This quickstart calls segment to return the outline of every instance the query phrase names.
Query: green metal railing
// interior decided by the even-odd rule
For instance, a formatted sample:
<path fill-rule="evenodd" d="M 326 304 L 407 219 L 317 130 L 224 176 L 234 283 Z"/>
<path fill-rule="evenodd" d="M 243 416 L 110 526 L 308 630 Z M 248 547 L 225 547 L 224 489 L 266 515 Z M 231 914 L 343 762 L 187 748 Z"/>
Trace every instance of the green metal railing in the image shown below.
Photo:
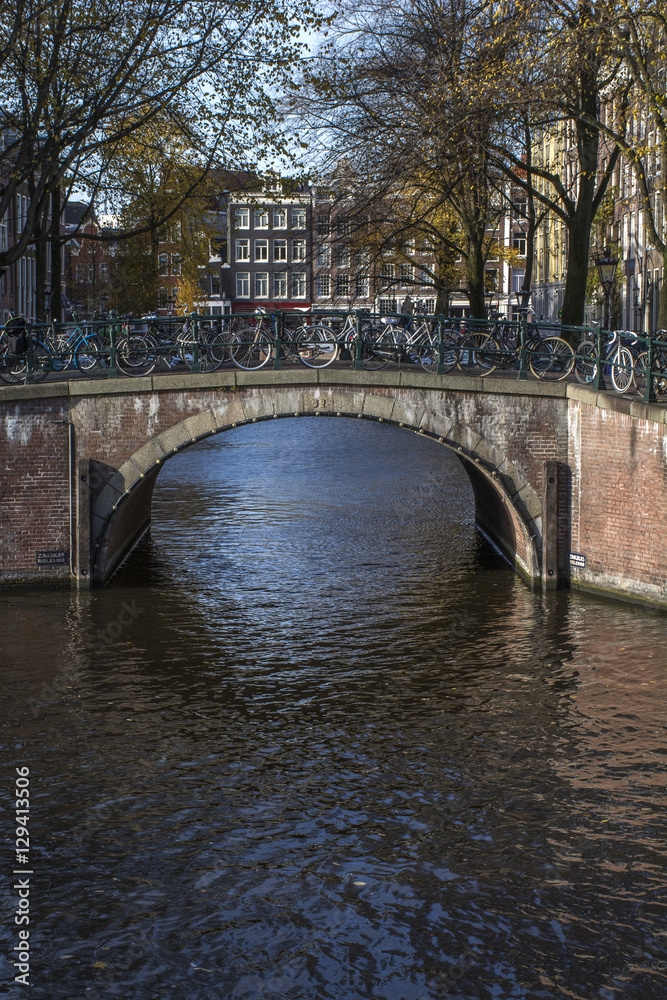
<path fill-rule="evenodd" d="M 226 364 L 248 370 L 269 365 L 278 372 L 287 364 L 320 368 L 336 363 L 350 363 L 356 371 L 370 371 L 389 365 L 422 369 L 438 376 L 457 371 L 482 378 L 494 372 L 523 381 L 532 377 L 549 380 L 573 378 L 596 389 L 634 390 L 649 404 L 667 396 L 667 332 L 656 335 L 614 334 L 596 327 L 564 328 L 557 324 L 529 321 L 526 312 L 511 320 L 500 317 L 485 321 L 428 315 L 374 314 L 366 310 L 315 310 L 235 313 L 231 315 L 191 314 L 187 316 L 126 318 L 112 316 L 107 319 L 56 324 L 27 324 L 27 337 L 21 351 L 6 329 L 0 336 L 0 381 L 30 384 L 48 377 L 54 380 L 74 377 L 111 378 L 183 370 L 196 374 L 215 370 Z M 562 338 L 580 347 L 572 353 Z"/>

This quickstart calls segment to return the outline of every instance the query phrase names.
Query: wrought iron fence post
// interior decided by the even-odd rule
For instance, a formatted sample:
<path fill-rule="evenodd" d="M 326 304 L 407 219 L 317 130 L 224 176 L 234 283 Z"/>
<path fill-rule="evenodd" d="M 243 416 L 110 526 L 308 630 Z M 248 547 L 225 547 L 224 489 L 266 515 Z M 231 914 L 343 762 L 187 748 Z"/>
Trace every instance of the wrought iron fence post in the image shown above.
<path fill-rule="evenodd" d="M 603 331 L 601 325 L 597 327 L 596 352 L 596 371 L 591 384 L 592 389 L 603 390 L 607 388 L 606 383 L 602 369 L 603 363 Z"/>
<path fill-rule="evenodd" d="M 437 318 L 438 334 L 438 357 L 437 374 L 445 374 L 447 370 L 444 361 L 444 322 L 445 318 L 443 314 L 439 314 Z"/>
<path fill-rule="evenodd" d="M 26 367 L 24 379 L 24 384 L 34 384 L 33 363 L 33 345 L 32 330 L 30 330 L 26 323 Z"/>
<path fill-rule="evenodd" d="M 355 370 L 363 370 L 363 353 L 362 316 L 362 310 L 356 310 L 355 325 L 355 362 L 354 366 Z"/>
<path fill-rule="evenodd" d="M 193 311 L 190 316 L 190 320 L 192 325 L 193 341 L 193 351 L 191 367 L 190 369 L 191 373 L 200 373 L 199 356 L 199 345 L 198 341 L 199 327 L 199 318 L 197 313 Z"/>
<path fill-rule="evenodd" d="M 282 340 L 284 329 L 284 316 L 282 311 L 278 311 L 274 316 L 274 353 L 273 370 L 278 371 L 282 370 Z"/>
<path fill-rule="evenodd" d="M 654 346 L 652 337 L 647 336 L 647 356 L 646 385 L 644 396 L 643 398 L 645 403 L 654 403 L 658 402 L 655 390 L 653 371 L 654 359 Z"/>
<path fill-rule="evenodd" d="M 118 327 L 115 322 L 111 323 L 109 335 L 110 342 L 109 357 L 109 368 L 107 374 L 107 378 L 119 378 L 116 362 L 117 350 L 117 341 Z"/>
<path fill-rule="evenodd" d="M 528 374 L 526 339 L 527 310 L 523 308 L 519 314 L 519 368 L 517 378 L 519 380 L 528 380 Z"/>

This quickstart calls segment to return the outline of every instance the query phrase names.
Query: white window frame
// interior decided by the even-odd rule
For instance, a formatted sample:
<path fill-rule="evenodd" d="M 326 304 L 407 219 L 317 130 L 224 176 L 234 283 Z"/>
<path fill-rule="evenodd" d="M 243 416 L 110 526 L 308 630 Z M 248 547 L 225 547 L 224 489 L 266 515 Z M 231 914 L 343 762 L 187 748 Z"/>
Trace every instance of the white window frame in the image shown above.
<path fill-rule="evenodd" d="M 307 222 L 306 208 L 292 208 L 292 229 L 305 229 Z"/>
<path fill-rule="evenodd" d="M 292 262 L 301 262 L 306 260 L 307 246 L 306 239 L 302 240 L 292 240 Z"/>
<path fill-rule="evenodd" d="M 269 294 L 269 272 L 257 271 L 254 275 L 255 298 L 268 298 Z"/>
<path fill-rule="evenodd" d="M 235 261 L 250 261 L 250 239 L 235 239 Z"/>
<path fill-rule="evenodd" d="M 265 208 L 254 209 L 254 229 L 269 229 L 269 211 Z"/>
<path fill-rule="evenodd" d="M 273 208 L 273 228 L 278 230 L 287 228 L 287 214 L 285 208 Z"/>
<path fill-rule="evenodd" d="M 350 276 L 346 274 L 336 274 L 336 280 L 335 293 L 337 298 L 344 297 L 349 297 L 350 293 Z"/>
<path fill-rule="evenodd" d="M 331 298 L 331 279 L 329 275 L 318 275 L 316 279 L 316 293 L 318 298 Z"/>
<path fill-rule="evenodd" d="M 295 299 L 305 299 L 307 289 L 306 276 L 305 272 L 291 272 L 292 297 Z"/>
<path fill-rule="evenodd" d="M 286 262 L 287 260 L 287 240 L 285 239 L 273 240 L 273 261 Z"/>
<path fill-rule="evenodd" d="M 357 275 L 355 278 L 355 295 L 359 298 L 369 298 L 369 280 L 368 276 L 363 276 Z"/>
<path fill-rule="evenodd" d="M 273 297 L 277 299 L 286 298 L 288 297 L 288 271 L 283 271 L 281 272 L 274 272 L 273 277 Z"/>
<path fill-rule="evenodd" d="M 235 228 L 239 230 L 248 229 L 250 228 L 250 211 L 248 207 L 237 207 L 235 210 Z"/>
<path fill-rule="evenodd" d="M 173 253 L 171 256 L 171 274 L 174 276 L 180 276 L 182 272 L 182 262 L 181 255 Z"/>
<path fill-rule="evenodd" d="M 254 260 L 257 262 L 268 262 L 269 256 L 269 243 L 268 239 L 255 239 L 254 244 Z"/>
<path fill-rule="evenodd" d="M 236 272 L 236 298 L 250 298 L 250 272 Z"/>

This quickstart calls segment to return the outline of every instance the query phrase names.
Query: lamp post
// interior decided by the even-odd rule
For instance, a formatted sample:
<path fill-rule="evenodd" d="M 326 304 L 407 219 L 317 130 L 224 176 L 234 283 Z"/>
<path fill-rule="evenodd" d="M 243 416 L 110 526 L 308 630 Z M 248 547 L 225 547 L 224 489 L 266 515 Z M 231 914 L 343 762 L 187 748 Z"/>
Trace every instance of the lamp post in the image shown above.
<path fill-rule="evenodd" d="M 596 264 L 598 271 L 599 279 L 603 289 L 604 295 L 604 306 L 603 327 L 608 330 L 610 321 L 609 314 L 609 306 L 610 296 L 614 281 L 618 260 L 611 256 L 611 249 L 608 245 L 601 254 L 596 259 Z"/>

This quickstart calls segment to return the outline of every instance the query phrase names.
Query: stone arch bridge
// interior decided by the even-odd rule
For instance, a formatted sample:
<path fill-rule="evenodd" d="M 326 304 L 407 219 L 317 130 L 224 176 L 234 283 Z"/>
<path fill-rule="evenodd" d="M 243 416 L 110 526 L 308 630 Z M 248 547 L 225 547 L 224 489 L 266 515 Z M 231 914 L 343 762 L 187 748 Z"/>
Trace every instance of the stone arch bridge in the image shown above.
<path fill-rule="evenodd" d="M 165 375 L 135 379 L 49 383 L 0 389 L 3 530 L 0 540 L 0 584 L 72 583 L 82 586 L 105 584 L 149 525 L 153 487 L 163 466 L 173 455 L 205 438 L 250 422 L 290 417 L 353 418 L 383 422 L 432 438 L 434 445 L 451 449 L 461 461 L 473 487 L 477 523 L 531 585 L 570 586 L 667 606 L 667 409 L 579 386 L 408 372 L 359 372 L 329 370 Z"/>

